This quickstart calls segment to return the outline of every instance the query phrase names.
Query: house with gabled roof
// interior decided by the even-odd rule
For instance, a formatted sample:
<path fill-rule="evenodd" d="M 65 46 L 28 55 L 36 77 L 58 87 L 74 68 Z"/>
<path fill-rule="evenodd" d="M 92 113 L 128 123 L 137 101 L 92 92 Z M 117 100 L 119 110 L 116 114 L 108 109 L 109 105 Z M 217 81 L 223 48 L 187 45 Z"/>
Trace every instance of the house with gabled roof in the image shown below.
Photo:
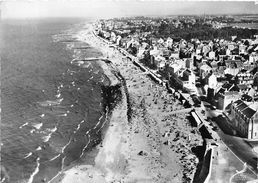
<path fill-rule="evenodd" d="M 227 82 L 220 87 L 216 93 L 214 99 L 215 97 L 215 103 L 218 109 L 223 110 L 224 110 L 228 107 L 230 103 L 235 101 L 239 99 L 241 96 L 239 92 L 239 89 L 237 85 Z"/>
<path fill-rule="evenodd" d="M 238 101 L 232 102 L 231 107 L 231 112 L 230 114 L 232 118 L 233 126 L 237 132 L 239 132 L 244 138 L 251 139 L 258 139 L 258 106 L 256 105 L 247 105 L 244 101 L 240 100 L 236 100 Z"/>

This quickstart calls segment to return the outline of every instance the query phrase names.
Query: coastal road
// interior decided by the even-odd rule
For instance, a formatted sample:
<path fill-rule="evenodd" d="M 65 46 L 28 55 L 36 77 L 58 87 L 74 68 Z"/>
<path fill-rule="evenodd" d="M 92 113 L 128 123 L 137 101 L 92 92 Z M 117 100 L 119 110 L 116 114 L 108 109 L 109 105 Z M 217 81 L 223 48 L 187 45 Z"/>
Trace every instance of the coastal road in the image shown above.
<path fill-rule="evenodd" d="M 202 101 L 202 108 L 205 112 L 205 115 L 200 114 L 205 118 L 210 117 L 212 117 L 212 121 L 214 126 L 218 126 L 220 130 L 217 130 L 216 133 L 226 146 L 232 152 L 232 156 L 237 156 L 238 160 L 245 164 L 246 161 L 248 169 L 252 171 L 253 173 L 257 175 L 258 174 L 257 165 L 258 159 L 258 155 L 252 148 L 244 138 L 239 137 L 235 136 L 232 127 L 230 126 L 230 122 L 228 118 L 222 114 L 222 111 L 214 110 L 212 110 L 208 107 L 206 107 L 208 103 L 204 101 Z M 202 90 L 199 88 L 197 88 L 197 95 L 199 96 L 203 96 Z"/>
<path fill-rule="evenodd" d="M 254 173 L 258 174 L 257 165 L 258 160 L 258 156 L 257 154 L 248 143 L 244 138 L 238 137 L 233 135 L 233 131 L 229 126 L 228 124 L 229 122 L 227 118 L 221 116 L 217 116 L 219 117 L 214 118 L 214 120 L 221 130 L 217 132 L 219 136 L 223 141 L 230 149 L 242 162 L 246 162 L 248 166 Z"/>
<path fill-rule="evenodd" d="M 257 179 L 257 169 L 252 167 L 256 167 L 256 163 L 255 158 L 253 153 L 254 153 L 250 147 L 242 138 L 229 135 L 230 130 L 232 131 L 229 127 L 225 134 L 221 129 L 215 131 L 211 129 L 215 126 L 219 126 L 213 123 L 215 122 L 210 120 L 208 121 L 204 119 L 206 119 L 207 111 L 205 116 L 202 114 L 200 109 L 195 111 L 211 134 L 217 145 L 218 145 L 215 152 L 215 156 L 212 163 L 212 169 L 211 174 L 210 183 L 224 182 L 227 180 L 238 171 L 241 170 L 245 162 L 248 164 L 248 168 L 245 172 L 240 175 L 244 176 L 248 180 Z M 225 124 L 225 122 L 219 118 L 221 123 Z"/>
<path fill-rule="evenodd" d="M 256 153 L 244 138 L 239 137 L 235 136 L 233 131 L 229 124 L 230 124 L 229 120 L 223 115 L 221 114 L 216 117 L 213 117 L 212 120 L 213 124 L 217 124 L 213 126 L 218 126 L 220 130 L 217 130 L 216 133 L 218 136 L 223 142 L 232 152 L 241 162 L 244 163 L 246 162 L 248 167 L 253 173 L 258 174 L 257 166 L 258 156 Z M 209 109 L 210 108 L 205 108 L 205 118 L 207 117 L 214 116 L 214 112 L 217 112 Z M 205 105 L 201 106 L 204 107 L 204 106 Z"/>

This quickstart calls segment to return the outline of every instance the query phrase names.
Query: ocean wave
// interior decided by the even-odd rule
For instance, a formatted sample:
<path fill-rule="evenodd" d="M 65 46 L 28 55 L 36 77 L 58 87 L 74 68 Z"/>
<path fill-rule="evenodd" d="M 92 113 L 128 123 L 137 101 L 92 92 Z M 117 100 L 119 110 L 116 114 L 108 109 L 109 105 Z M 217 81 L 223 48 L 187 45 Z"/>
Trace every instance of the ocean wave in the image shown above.
<path fill-rule="evenodd" d="M 76 130 L 73 132 L 76 133 L 80 128 L 81 124 L 85 122 L 83 119 L 77 126 Z"/>
<path fill-rule="evenodd" d="M 31 125 L 38 130 L 43 126 L 43 123 L 39 123 L 37 124 Z"/>
<path fill-rule="evenodd" d="M 97 123 L 93 129 L 96 129 L 100 123 L 102 118 L 103 118 L 103 115 L 101 115 L 100 118 L 99 118 Z"/>
<path fill-rule="evenodd" d="M 61 171 L 64 167 L 64 162 L 66 157 L 65 155 L 62 159 L 61 166 Z"/>
<path fill-rule="evenodd" d="M 69 141 L 65 146 L 62 147 L 61 152 L 62 153 L 64 153 L 64 151 L 69 144 L 71 143 L 72 139 L 71 137 Z"/>
<path fill-rule="evenodd" d="M 89 139 L 87 144 L 86 144 L 82 150 L 82 152 L 80 156 L 80 158 L 83 156 L 84 152 L 90 143 L 91 141 L 91 137 L 89 133 L 88 135 L 88 139 Z"/>
<path fill-rule="evenodd" d="M 43 142 L 48 142 L 50 140 L 51 136 L 51 134 L 47 134 L 49 135 L 42 137 Z"/>
<path fill-rule="evenodd" d="M 59 93 L 55 95 L 56 98 L 60 98 L 61 97 L 61 93 Z"/>
<path fill-rule="evenodd" d="M 62 155 L 60 154 L 59 154 L 55 156 L 48 161 L 52 161 L 56 159 L 60 156 Z"/>
<path fill-rule="evenodd" d="M 32 183 L 35 175 L 39 172 L 40 160 L 39 156 L 36 161 L 37 166 L 36 167 L 34 171 L 31 175 L 28 181 L 28 183 Z"/>
<path fill-rule="evenodd" d="M 25 159 L 29 157 L 34 153 L 30 152 L 26 154 L 24 158 Z"/>
<path fill-rule="evenodd" d="M 60 84 L 58 87 L 58 89 L 65 87 L 62 85 L 64 84 Z"/>
<path fill-rule="evenodd" d="M 87 131 L 86 131 L 85 135 L 88 135 L 90 133 L 91 129 Z"/>
<path fill-rule="evenodd" d="M 36 151 L 42 150 L 41 146 L 38 146 L 36 149 Z"/>
<path fill-rule="evenodd" d="M 105 119 L 101 126 L 97 131 L 97 133 L 102 129 L 108 120 L 108 117 L 109 109 L 110 108 L 106 107 L 106 114 Z"/>
<path fill-rule="evenodd" d="M 42 119 L 45 115 L 46 114 L 41 114 L 40 116 Z"/>
<path fill-rule="evenodd" d="M 28 122 L 25 123 L 18 128 L 23 128 L 23 127 L 28 125 Z"/>
<path fill-rule="evenodd" d="M 43 107 L 53 106 L 60 105 L 60 104 L 63 100 L 63 98 L 58 98 L 60 99 L 52 100 L 47 100 L 42 102 L 38 102 L 39 105 Z"/>
<path fill-rule="evenodd" d="M 60 116 L 67 116 L 69 114 L 65 113 L 63 114 L 58 115 Z"/>
<path fill-rule="evenodd" d="M 44 133 L 51 132 L 49 134 L 43 137 L 42 138 L 43 142 L 48 142 L 50 139 L 52 135 L 57 129 L 56 125 L 54 128 L 50 129 L 46 129 L 46 131 L 42 133 Z"/>
<path fill-rule="evenodd" d="M 35 129 L 33 129 L 31 130 L 30 131 L 31 134 L 35 132 Z"/>

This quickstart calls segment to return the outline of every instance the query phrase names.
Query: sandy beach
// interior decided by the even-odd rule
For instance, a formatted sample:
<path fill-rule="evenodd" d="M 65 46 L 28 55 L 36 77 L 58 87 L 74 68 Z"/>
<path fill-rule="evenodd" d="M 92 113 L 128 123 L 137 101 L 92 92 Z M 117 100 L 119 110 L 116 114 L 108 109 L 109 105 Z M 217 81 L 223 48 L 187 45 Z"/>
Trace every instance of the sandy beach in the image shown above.
<path fill-rule="evenodd" d="M 144 73 L 131 62 L 126 60 L 122 54 L 112 48 L 110 48 L 98 38 L 91 34 L 90 29 L 86 28 L 78 33 L 78 39 L 86 42 L 102 51 L 103 55 L 108 55 L 113 64 L 111 66 L 119 70 L 121 75 L 125 80 L 122 91 L 122 99 L 115 108 L 110 117 L 110 123 L 107 129 L 102 143 L 96 147 L 98 151 L 95 160 L 94 165 L 80 165 L 71 168 L 63 173 L 62 179 L 58 178 L 58 182 L 67 183 L 94 182 L 98 183 L 111 182 L 177 182 L 192 182 L 198 161 L 198 158 L 192 153 L 191 148 L 202 144 L 203 140 L 197 129 L 193 128 L 187 118 L 187 112 L 184 112 L 183 107 L 179 101 L 174 99 L 172 95 L 167 93 L 165 87 L 156 84 Z"/>

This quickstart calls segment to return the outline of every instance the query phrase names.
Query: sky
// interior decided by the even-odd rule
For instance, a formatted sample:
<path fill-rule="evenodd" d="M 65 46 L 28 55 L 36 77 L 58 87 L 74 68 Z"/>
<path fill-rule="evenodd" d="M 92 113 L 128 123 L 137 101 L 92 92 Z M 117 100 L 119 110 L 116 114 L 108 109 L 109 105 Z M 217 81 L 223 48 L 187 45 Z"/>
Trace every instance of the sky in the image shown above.
<path fill-rule="evenodd" d="M 87 0 L 16 0 L 0 0 L 1 18 L 33 18 L 56 17 L 84 17 L 107 18 L 128 16 L 157 15 L 169 15 L 192 14 L 237 14 L 246 13 L 251 14 L 258 13 L 258 5 L 253 1 L 180 1 L 158 0 Z"/>

